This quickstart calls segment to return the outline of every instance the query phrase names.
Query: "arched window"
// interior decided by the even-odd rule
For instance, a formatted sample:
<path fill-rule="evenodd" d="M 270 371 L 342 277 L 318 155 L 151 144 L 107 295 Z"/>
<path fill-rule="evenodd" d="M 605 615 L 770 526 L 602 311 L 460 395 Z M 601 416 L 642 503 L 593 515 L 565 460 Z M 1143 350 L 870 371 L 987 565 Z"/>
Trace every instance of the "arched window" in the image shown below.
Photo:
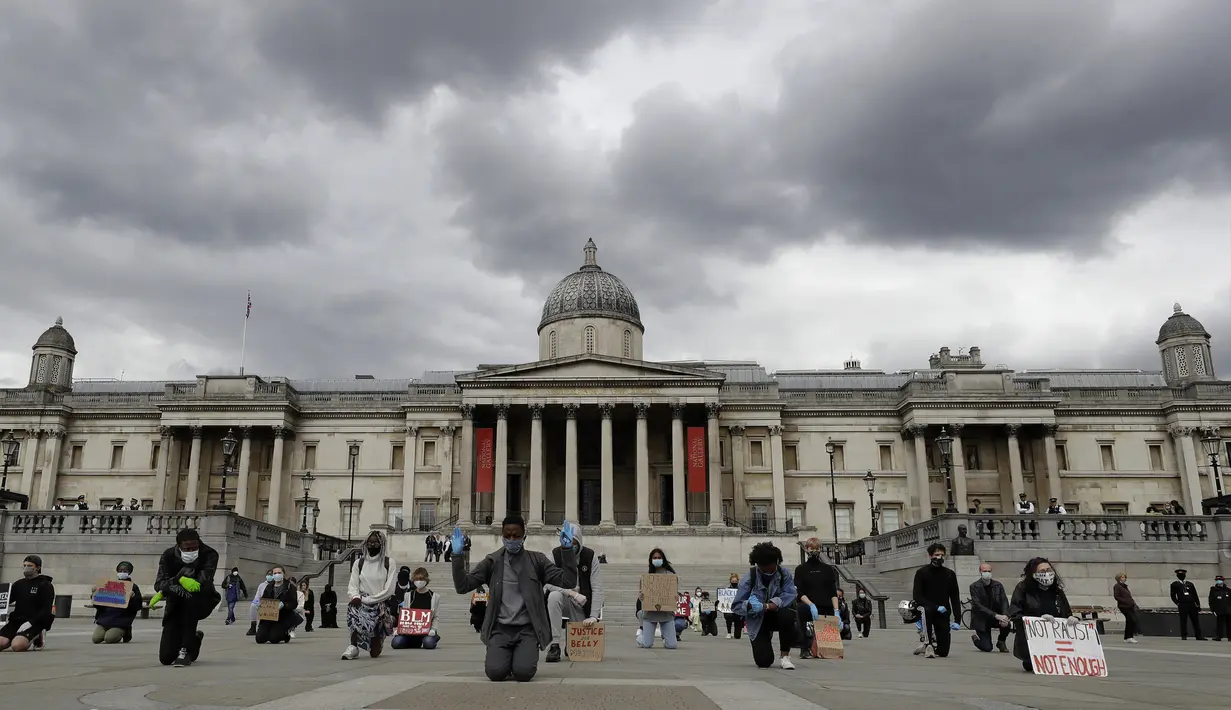
<path fill-rule="evenodd" d="M 623 357 L 627 359 L 632 359 L 632 338 L 630 330 L 625 330 L 623 334 Z"/>
<path fill-rule="evenodd" d="M 558 357 L 558 343 L 556 331 L 552 330 L 549 334 L 549 358 L 553 359 Z"/>
<path fill-rule="evenodd" d="M 595 330 L 594 326 L 586 326 L 585 331 L 586 353 L 593 353 L 595 344 Z"/>

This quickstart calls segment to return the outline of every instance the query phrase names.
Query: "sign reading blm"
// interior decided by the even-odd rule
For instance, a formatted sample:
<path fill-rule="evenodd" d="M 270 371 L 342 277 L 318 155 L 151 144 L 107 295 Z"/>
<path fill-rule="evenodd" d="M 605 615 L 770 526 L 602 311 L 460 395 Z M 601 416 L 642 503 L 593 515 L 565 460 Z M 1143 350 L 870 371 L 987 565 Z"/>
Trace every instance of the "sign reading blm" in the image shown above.
<path fill-rule="evenodd" d="M 424 636 L 428 635 L 432 626 L 432 611 L 425 609 L 402 608 L 399 612 L 399 619 L 396 633 L 400 635 L 413 636 Z"/>
<path fill-rule="evenodd" d="M 1039 675 L 1064 676 L 1108 677 L 1108 669 L 1102 645 L 1094 621 L 1082 621 L 1075 625 L 1069 625 L 1066 620 L 1057 619 L 1050 621 L 1037 617 L 1023 617 L 1029 654 L 1034 672 Z"/>

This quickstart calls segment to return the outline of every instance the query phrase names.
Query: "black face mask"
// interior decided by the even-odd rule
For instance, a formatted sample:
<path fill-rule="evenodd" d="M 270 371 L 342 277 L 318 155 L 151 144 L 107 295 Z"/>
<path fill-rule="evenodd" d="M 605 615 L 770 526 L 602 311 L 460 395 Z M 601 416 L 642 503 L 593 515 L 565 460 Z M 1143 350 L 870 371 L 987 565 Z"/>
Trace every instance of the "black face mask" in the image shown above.
<path fill-rule="evenodd" d="M 1178 580 L 1182 581 L 1186 579 L 1186 574 L 1178 574 L 1176 575 Z"/>
<path fill-rule="evenodd" d="M 945 559 L 942 557 L 937 558 L 935 557 L 931 559 L 931 564 L 935 567 L 943 567 L 945 563 Z"/>

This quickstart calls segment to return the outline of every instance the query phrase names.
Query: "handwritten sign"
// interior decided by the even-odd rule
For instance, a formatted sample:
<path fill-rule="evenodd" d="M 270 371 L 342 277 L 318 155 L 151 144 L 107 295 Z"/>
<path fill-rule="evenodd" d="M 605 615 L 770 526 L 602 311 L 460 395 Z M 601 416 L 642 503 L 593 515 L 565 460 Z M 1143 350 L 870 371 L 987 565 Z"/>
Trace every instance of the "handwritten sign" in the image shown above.
<path fill-rule="evenodd" d="M 841 624 L 837 617 L 829 616 L 822 616 L 814 622 L 813 654 L 819 658 L 826 659 L 844 659 L 844 647 L 841 635 Z"/>
<path fill-rule="evenodd" d="M 487 603 L 488 599 L 488 593 L 484 592 L 475 592 L 472 596 L 472 604 Z"/>
<path fill-rule="evenodd" d="M 691 606 L 688 598 L 683 596 L 678 598 L 675 614 L 674 616 L 686 618 L 690 616 L 691 610 Z"/>
<path fill-rule="evenodd" d="M 605 626 L 601 621 L 587 627 L 584 622 L 569 622 L 567 626 L 567 651 L 569 660 L 573 662 L 602 662 L 605 652 Z"/>
<path fill-rule="evenodd" d="M 280 616 L 279 599 L 270 599 L 264 598 L 260 600 L 258 610 L 258 619 L 261 621 L 270 621 L 274 622 L 278 621 Z"/>
<path fill-rule="evenodd" d="M 10 583 L 6 582 L 0 582 L 0 622 L 6 622 L 9 610 L 9 593 Z"/>
<path fill-rule="evenodd" d="M 92 595 L 92 604 L 97 607 L 126 608 L 130 602 L 133 586 L 131 581 L 111 580 L 105 580 L 98 583 Z"/>
<path fill-rule="evenodd" d="M 738 589 L 733 588 L 722 588 L 716 590 L 717 608 L 718 612 L 725 614 L 729 613 L 733 613 L 732 606 L 736 598 Z"/>
<path fill-rule="evenodd" d="M 399 612 L 399 618 L 397 628 L 397 635 L 416 636 L 424 636 L 428 635 L 432 626 L 432 611 L 424 609 L 401 608 Z"/>
<path fill-rule="evenodd" d="M 707 600 L 702 600 L 697 604 L 698 613 L 705 614 L 713 613 L 715 610 L 714 602 Z"/>
<path fill-rule="evenodd" d="M 1108 668 L 1095 622 L 1083 621 L 1071 626 L 1064 620 L 1047 621 L 1037 617 L 1023 617 L 1024 625 L 1031 662 L 1035 673 L 1039 675 L 1064 676 L 1108 677 Z"/>
<path fill-rule="evenodd" d="M 676 607 L 678 596 L 678 577 L 673 574 L 643 574 L 641 580 L 642 605 L 643 611 L 671 611 Z"/>

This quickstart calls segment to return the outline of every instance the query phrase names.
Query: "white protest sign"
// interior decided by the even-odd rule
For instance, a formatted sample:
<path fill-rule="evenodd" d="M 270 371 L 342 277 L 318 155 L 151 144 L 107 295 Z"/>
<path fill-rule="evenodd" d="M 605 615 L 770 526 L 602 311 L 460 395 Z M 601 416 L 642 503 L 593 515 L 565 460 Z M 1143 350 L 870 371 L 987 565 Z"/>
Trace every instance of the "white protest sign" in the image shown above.
<path fill-rule="evenodd" d="M 1070 626 L 1065 618 L 1048 621 L 1038 617 L 1023 617 L 1024 625 L 1030 658 L 1034 672 L 1039 675 L 1066 676 L 1108 677 L 1108 669 L 1095 621 L 1082 621 L 1075 625 Z"/>
<path fill-rule="evenodd" d="M 716 590 L 716 608 L 718 612 L 723 614 L 732 613 L 732 606 L 736 597 L 737 589 L 731 588 L 721 588 Z"/>

